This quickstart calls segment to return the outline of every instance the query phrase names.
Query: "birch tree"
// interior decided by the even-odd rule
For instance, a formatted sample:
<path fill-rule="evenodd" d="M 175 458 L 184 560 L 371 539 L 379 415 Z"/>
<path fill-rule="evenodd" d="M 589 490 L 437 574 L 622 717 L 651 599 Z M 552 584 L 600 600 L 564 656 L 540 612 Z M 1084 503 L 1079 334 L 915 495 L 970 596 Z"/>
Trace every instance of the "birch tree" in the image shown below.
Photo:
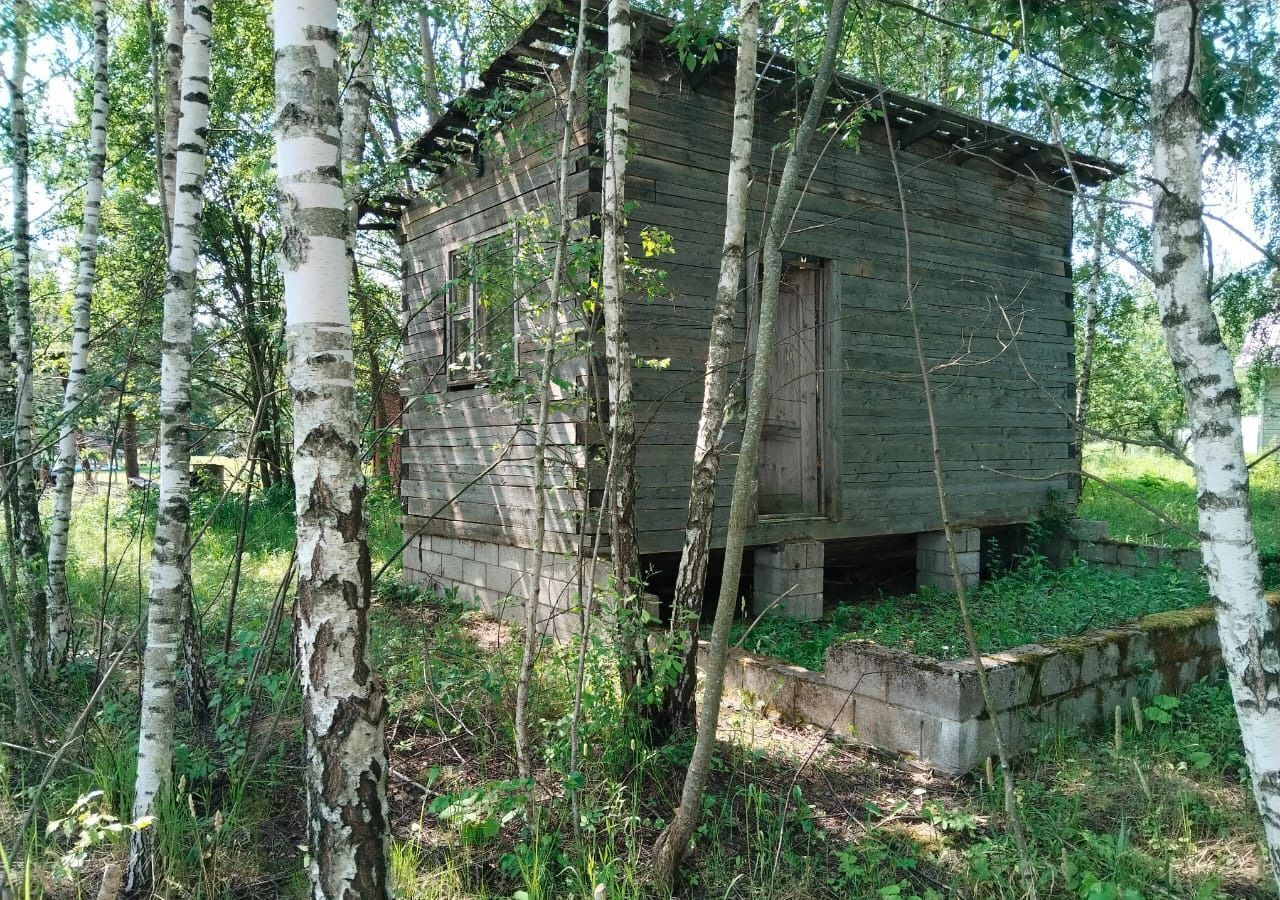
<path fill-rule="evenodd" d="M 14 499 L 18 553 L 22 566 L 22 582 L 27 601 L 29 621 L 26 663 L 31 673 L 41 678 L 47 669 L 48 635 L 44 568 L 46 562 L 33 460 L 36 449 L 33 438 L 34 358 L 32 328 L 30 278 L 29 179 L 29 132 L 26 111 L 25 83 L 31 10 L 28 0 L 14 0 L 11 19 L 14 36 L 14 62 L 9 82 L 13 196 L 13 277 L 10 337 L 15 374 L 14 413 L 15 492 Z"/>
<path fill-rule="evenodd" d="M 1153 188 L 1153 237 L 1155 289 L 1166 343 L 1183 391 L 1191 428 L 1201 544 L 1221 645 L 1273 873 L 1280 886 L 1280 640 L 1263 597 L 1258 551 L 1249 513 L 1249 475 L 1243 450 L 1239 410 L 1240 394 L 1212 306 L 1206 274 L 1201 171 L 1202 150 L 1198 12 L 1196 0 L 1156 0 L 1152 78 Z"/>
<path fill-rule="evenodd" d="M 72 612 L 66 576 L 67 546 L 73 496 L 79 411 L 85 397 L 85 383 L 88 361 L 91 304 L 94 290 L 105 157 L 108 108 L 108 35 L 106 0 L 93 0 L 94 66 L 87 181 L 79 249 L 77 277 L 72 311 L 73 329 L 69 371 L 64 393 L 57 459 L 53 470 L 56 480 L 48 550 L 48 572 L 49 666 L 55 670 L 66 661 L 71 642 Z"/>
<path fill-rule="evenodd" d="M 704 392 L 695 445 L 684 541 L 678 570 L 670 628 L 683 662 L 675 683 L 664 687 L 660 721 L 665 732 L 693 725 L 695 707 L 697 635 L 706 580 L 715 500 L 715 487 L 721 460 L 721 442 L 726 422 L 730 387 L 733 381 L 730 368 L 734 322 L 743 263 L 750 183 L 760 0 L 742 0 L 740 14 L 733 119 L 726 198 L 725 232 L 704 377 Z"/>
<path fill-rule="evenodd" d="M 695 745 L 682 788 L 679 806 L 654 845 L 652 867 L 655 880 L 670 885 L 686 854 L 701 811 L 704 790 L 713 757 L 729 647 L 729 634 L 735 610 L 751 507 L 751 493 L 756 476 L 763 420 L 767 407 L 778 301 L 783 264 L 782 249 L 791 217 L 799 201 L 801 167 L 818 126 L 834 72 L 848 0 L 833 0 L 828 18 L 824 44 L 802 120 L 793 135 L 763 238 L 761 287 L 754 361 L 740 451 L 733 485 L 721 583 L 705 669 L 704 690 L 698 717 Z"/>
<path fill-rule="evenodd" d="M 370 103 L 374 85 L 373 50 L 375 37 L 373 27 L 374 5 L 366 0 L 361 0 L 355 7 L 351 40 L 352 70 L 342 95 L 341 144 L 348 224 L 347 237 L 347 251 L 351 274 L 352 293 L 362 322 L 373 412 L 371 425 L 379 433 L 385 426 L 382 400 L 387 387 L 387 382 L 379 356 L 381 349 L 376 315 L 366 289 L 362 286 L 356 252 L 356 240 L 360 209 L 360 169 L 364 161 L 367 135 L 370 122 Z M 381 474 L 377 469 L 381 454 L 374 453 L 375 474 Z"/>
<path fill-rule="evenodd" d="M 172 244 L 177 143 L 180 114 L 181 84 L 184 53 L 185 7 L 187 0 L 169 0 L 164 44 L 165 70 L 165 102 L 163 120 L 163 145 L 157 151 L 159 158 L 160 203 L 164 221 L 166 238 L 170 246 Z"/>
<path fill-rule="evenodd" d="M 277 0 L 274 4 L 277 184 L 283 233 L 281 269 L 284 277 L 290 389 L 292 394 L 298 581 L 295 608 L 296 650 L 303 694 L 308 798 L 309 879 L 314 900 L 380 900 L 388 896 L 386 853 L 388 822 L 384 728 L 387 706 L 384 692 L 368 661 L 370 568 L 364 517 L 365 488 L 355 404 L 355 375 L 348 291 L 347 218 L 341 174 L 337 5 L 333 0 L 304 3 Z"/>
<path fill-rule="evenodd" d="M 133 815 L 135 820 L 154 815 L 158 801 L 171 783 L 177 660 L 182 636 L 182 618 L 190 587 L 186 572 L 190 533 L 190 386 L 193 312 L 204 198 L 205 152 L 209 114 L 211 7 L 202 0 L 186 0 L 182 49 L 181 99 L 175 156 L 172 236 L 163 311 L 159 410 L 160 430 L 159 489 L 149 588 L 146 644 L 143 659 L 141 717 Z M 134 896 L 144 891 L 151 881 L 153 828 L 131 832 L 128 889 Z"/>
<path fill-rule="evenodd" d="M 640 617 L 642 588 L 635 514 L 636 496 L 636 433 L 631 353 L 627 328 L 625 271 L 627 255 L 624 187 L 629 126 L 631 67 L 630 52 L 631 28 L 629 0 L 610 0 L 608 7 L 608 65 L 604 143 L 604 169 L 601 218 L 602 302 L 604 313 L 610 432 L 609 536 L 614 586 L 619 595 L 617 615 L 622 689 L 632 709 L 636 711 L 641 687 L 648 682 L 647 638 Z"/>

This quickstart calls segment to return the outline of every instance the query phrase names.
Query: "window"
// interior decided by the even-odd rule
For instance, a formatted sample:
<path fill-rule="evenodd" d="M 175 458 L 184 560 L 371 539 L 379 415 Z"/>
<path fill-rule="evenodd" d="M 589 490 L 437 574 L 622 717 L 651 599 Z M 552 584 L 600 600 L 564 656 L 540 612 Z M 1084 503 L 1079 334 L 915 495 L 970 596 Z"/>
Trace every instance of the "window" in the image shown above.
<path fill-rule="evenodd" d="M 446 324 L 446 336 L 450 383 L 470 385 L 497 371 L 514 369 L 517 362 L 517 341 L 519 329 L 519 294 L 516 270 L 517 234 L 513 229 L 454 251 L 450 255 L 450 275 Z"/>

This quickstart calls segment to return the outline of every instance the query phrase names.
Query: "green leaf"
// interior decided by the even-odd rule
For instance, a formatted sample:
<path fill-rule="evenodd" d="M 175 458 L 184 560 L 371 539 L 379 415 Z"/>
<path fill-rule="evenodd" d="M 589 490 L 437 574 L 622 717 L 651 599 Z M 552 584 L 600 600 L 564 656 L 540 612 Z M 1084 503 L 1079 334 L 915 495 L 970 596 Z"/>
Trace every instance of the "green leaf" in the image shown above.
<path fill-rule="evenodd" d="M 1213 762 L 1213 755 L 1205 751 L 1201 750 L 1190 753 L 1187 760 L 1197 769 L 1204 769 L 1209 767 Z"/>

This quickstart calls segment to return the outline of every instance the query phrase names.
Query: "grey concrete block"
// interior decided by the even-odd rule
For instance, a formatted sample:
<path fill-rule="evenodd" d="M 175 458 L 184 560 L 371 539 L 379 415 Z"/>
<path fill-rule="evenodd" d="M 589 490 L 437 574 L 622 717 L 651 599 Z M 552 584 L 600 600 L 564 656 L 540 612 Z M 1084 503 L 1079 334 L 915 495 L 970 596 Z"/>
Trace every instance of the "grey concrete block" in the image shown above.
<path fill-rule="evenodd" d="M 1121 661 L 1121 648 L 1115 640 L 1094 640 L 1084 644 L 1080 651 L 1080 683 L 1089 684 L 1115 678 L 1120 674 Z"/>
<path fill-rule="evenodd" d="M 849 737 L 854 729 L 857 696 L 851 692 L 835 688 L 819 678 L 801 678 L 796 681 L 793 698 L 796 706 L 796 720 L 805 721 L 830 730 L 834 736 Z"/>
<path fill-rule="evenodd" d="M 952 538 L 956 551 L 960 553 L 971 552 L 979 552 L 981 548 L 981 529 L 958 527 L 952 529 Z M 922 532 L 917 535 L 917 551 L 947 553 L 947 545 L 945 532 L 937 531 L 933 532 Z"/>
<path fill-rule="evenodd" d="M 1077 518 L 1070 521 L 1068 527 L 1068 533 L 1077 540 L 1088 541 L 1101 541 L 1106 539 L 1108 535 L 1108 523 L 1100 520 L 1090 520 Z"/>
<path fill-rule="evenodd" d="M 443 558 L 441 554 L 434 551 L 423 551 L 420 556 L 420 567 L 422 571 L 430 573 L 440 572 L 443 566 Z"/>
<path fill-rule="evenodd" d="M 472 546 L 473 554 L 474 559 L 479 562 L 491 564 L 497 564 L 499 561 L 499 545 L 493 543 L 481 542 L 474 542 Z"/>
<path fill-rule="evenodd" d="M 486 577 L 487 573 L 485 564 L 477 562 L 471 559 L 463 559 L 461 562 L 461 580 L 472 587 L 482 588 L 486 586 Z"/>
<path fill-rule="evenodd" d="M 750 607 L 753 616 L 767 610 L 797 618 L 812 619 L 820 618 L 823 610 L 824 547 L 821 542 L 804 541 L 770 545 L 753 549 L 754 589 Z"/>
<path fill-rule="evenodd" d="M 528 588 L 528 578 L 520 572 L 511 570 L 497 564 L 486 564 L 486 584 L 490 588 L 511 596 L 526 599 L 529 593 Z"/>
<path fill-rule="evenodd" d="M 498 545 L 498 563 L 504 567 L 516 571 L 525 571 L 527 563 L 526 557 L 527 551 L 523 548 L 505 545 Z"/>
<path fill-rule="evenodd" d="M 1080 661 L 1078 657 L 1068 652 L 1058 652 L 1045 659 L 1039 668 L 1038 693 L 1039 698 L 1046 699 L 1074 691 L 1078 687 L 1080 680 Z"/>
<path fill-rule="evenodd" d="M 1199 550 L 1179 550 L 1174 552 L 1173 561 L 1174 566 L 1184 571 L 1194 572 L 1199 570 L 1203 565 L 1203 559 Z"/>
<path fill-rule="evenodd" d="M 1030 702 L 1035 686 L 1039 662 L 1053 653 L 1050 649 L 1036 644 L 1006 653 L 984 656 L 985 671 L 996 709 L 1002 711 L 1019 708 Z M 943 662 L 942 669 L 950 674 L 956 685 L 953 698 L 944 712 L 951 717 L 962 720 L 966 718 L 986 716 L 987 711 L 975 665 L 970 659 Z"/>
<path fill-rule="evenodd" d="M 1117 561 L 1117 546 L 1109 543 L 1081 543 L 1078 552 L 1080 558 L 1090 563 L 1104 565 L 1115 565 Z"/>
<path fill-rule="evenodd" d="M 810 621 L 820 619 L 823 613 L 823 596 L 819 594 L 799 594 L 793 593 L 787 595 L 773 610 L 786 617 Z"/>

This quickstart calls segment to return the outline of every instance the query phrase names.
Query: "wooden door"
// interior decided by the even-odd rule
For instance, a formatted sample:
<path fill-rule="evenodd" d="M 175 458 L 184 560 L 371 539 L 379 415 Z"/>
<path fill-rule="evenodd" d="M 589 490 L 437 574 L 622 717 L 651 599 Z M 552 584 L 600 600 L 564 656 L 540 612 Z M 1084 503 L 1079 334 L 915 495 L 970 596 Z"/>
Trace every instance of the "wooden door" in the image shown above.
<path fill-rule="evenodd" d="M 763 424 L 758 471 L 757 503 L 758 515 L 818 515 L 822 513 L 820 459 L 821 436 L 819 391 L 822 380 L 820 350 L 821 268 L 813 263 L 788 262 L 782 274 L 770 386 L 770 398 Z"/>

